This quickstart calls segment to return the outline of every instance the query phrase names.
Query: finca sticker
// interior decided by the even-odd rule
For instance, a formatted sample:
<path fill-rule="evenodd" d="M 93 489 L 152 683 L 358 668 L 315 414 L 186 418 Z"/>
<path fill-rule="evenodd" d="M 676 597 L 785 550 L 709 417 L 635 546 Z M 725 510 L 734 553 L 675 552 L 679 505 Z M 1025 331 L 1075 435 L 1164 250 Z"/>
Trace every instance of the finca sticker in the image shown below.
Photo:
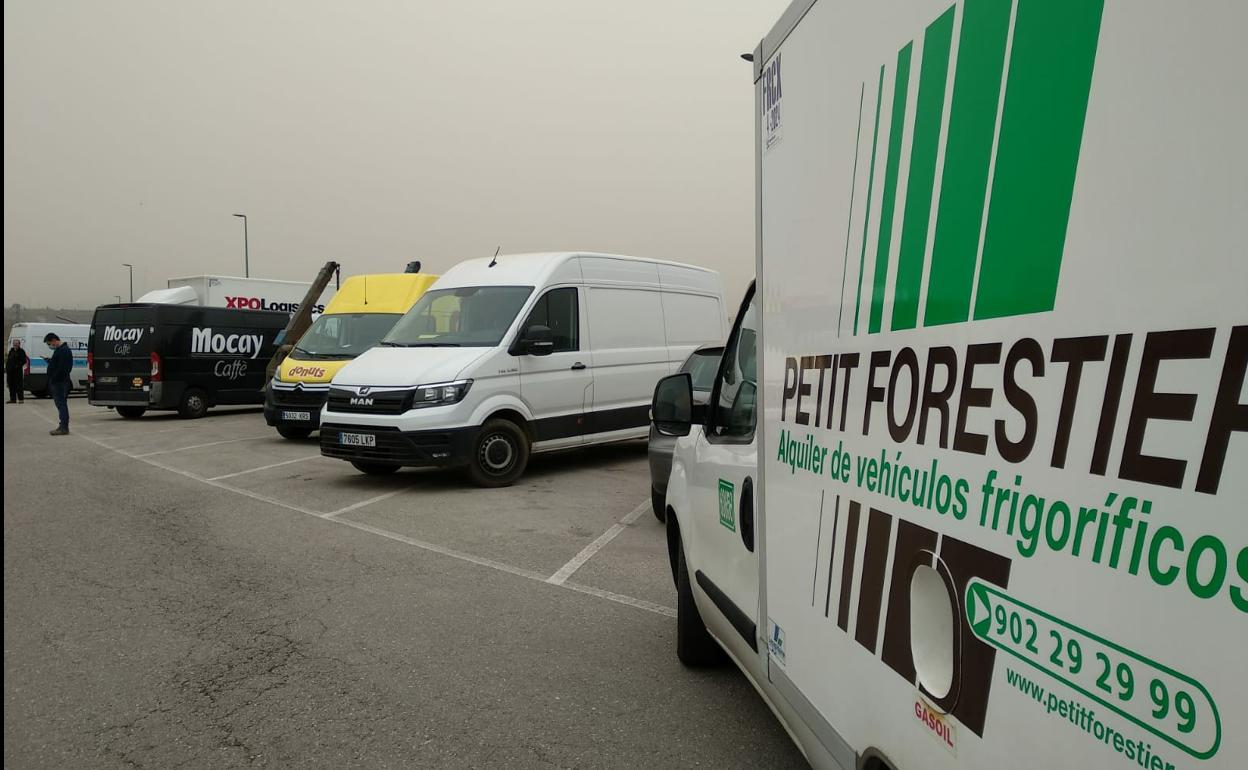
<path fill-rule="evenodd" d="M 736 531 L 735 516 L 735 488 L 731 482 L 721 479 L 718 484 L 719 506 L 719 522 L 731 531 Z"/>

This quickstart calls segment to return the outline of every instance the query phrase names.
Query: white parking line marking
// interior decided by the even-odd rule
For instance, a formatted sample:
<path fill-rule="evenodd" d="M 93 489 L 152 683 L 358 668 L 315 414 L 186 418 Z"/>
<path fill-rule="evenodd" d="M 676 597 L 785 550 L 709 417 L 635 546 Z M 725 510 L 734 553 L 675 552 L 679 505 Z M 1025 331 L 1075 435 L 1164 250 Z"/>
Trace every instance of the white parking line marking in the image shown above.
<path fill-rule="evenodd" d="M 139 431 L 125 434 L 97 436 L 97 438 L 103 441 L 123 441 L 129 439 L 135 439 L 146 438 L 148 435 L 178 431 L 186 431 L 186 426 L 177 426 L 177 427 L 157 429 L 152 430 L 140 429 Z"/>
<path fill-rule="evenodd" d="M 214 477 L 207 479 L 207 481 L 218 481 L 226 479 L 249 474 L 287 465 L 320 458 L 323 455 L 317 454 L 262 466 L 246 470 Z"/>
<path fill-rule="evenodd" d="M 601 549 L 639 518 L 650 506 L 650 502 L 646 501 L 639 505 L 619 522 L 610 528 L 587 546 L 545 581 L 554 585 L 563 585 L 571 575 L 581 567 Z"/>
<path fill-rule="evenodd" d="M 137 459 L 154 467 L 174 473 L 196 481 L 204 483 L 219 489 L 235 493 L 257 501 L 266 503 L 307 515 L 322 518 L 327 514 L 279 500 L 265 495 L 211 480 L 190 472 L 186 471 L 135 455 L 125 455 L 133 459 Z M 92 440 L 84 436 L 88 440 Z"/>
<path fill-rule="evenodd" d="M 673 618 L 678 617 L 675 609 L 641 599 L 571 582 L 564 582 L 560 587 L 597 597 L 640 609 Z"/>
<path fill-rule="evenodd" d="M 361 522 L 348 519 L 326 519 L 333 522 L 441 555 L 539 582 L 544 582 L 545 578 L 543 574 L 509 565 L 486 558 L 473 556 L 456 550 L 419 540 L 388 530 Z"/>
<path fill-rule="evenodd" d="M 291 504 L 240 488 L 235 487 L 148 459 L 148 455 L 137 455 L 113 448 L 95 438 L 79 433 L 72 435 L 120 455 L 210 486 L 258 501 L 372 534 L 447 557 L 510 574 L 544 584 L 551 585 L 667 617 L 677 617 L 675 609 L 633 597 L 566 581 L 566 576 L 558 583 L 551 582 L 555 576 L 548 578 L 542 574 L 411 538 L 391 531 L 347 519 L 335 518 L 347 509 L 327 514 Z M 604 541 L 582 559 L 578 567 L 645 511 L 649 505 L 647 501 L 593 542 Z M 30 412 L 49 424 L 56 425 L 56 421 L 35 412 Z M 573 559 L 574 563 L 595 544 L 591 544 Z M 406 490 L 397 490 L 382 497 L 389 497 Z"/>
<path fill-rule="evenodd" d="M 325 518 L 333 518 L 345 513 L 379 502 L 389 499 L 410 490 L 417 485 L 414 484 L 386 493 L 352 504 L 330 513 L 324 514 Z"/>
<path fill-rule="evenodd" d="M 137 460 L 157 468 L 227 491 L 304 514 L 323 518 L 323 513 L 297 506 L 263 495 L 214 481 L 190 472 L 169 466 L 147 458 L 147 455 L 137 455 L 111 447 L 95 438 L 81 433 L 71 432 L 70 436 L 75 436 L 108 450 L 128 458 Z M 57 422 L 41 415 L 36 415 L 51 425 Z"/>
<path fill-rule="evenodd" d="M 541 573 L 511 566 L 485 558 L 472 556 L 452 549 L 411 538 L 391 531 L 348 519 L 328 519 L 328 520 L 418 548 L 538 582 L 550 584 L 549 580 Z M 677 617 L 675 609 L 637 598 L 575 583 L 558 583 L 559 587 L 668 617 Z"/>
<path fill-rule="evenodd" d="M 212 442 L 166 450 L 130 455 L 132 457 L 139 459 L 154 456 L 222 445 L 262 439 L 271 437 L 271 434 L 264 434 L 264 435 Z"/>

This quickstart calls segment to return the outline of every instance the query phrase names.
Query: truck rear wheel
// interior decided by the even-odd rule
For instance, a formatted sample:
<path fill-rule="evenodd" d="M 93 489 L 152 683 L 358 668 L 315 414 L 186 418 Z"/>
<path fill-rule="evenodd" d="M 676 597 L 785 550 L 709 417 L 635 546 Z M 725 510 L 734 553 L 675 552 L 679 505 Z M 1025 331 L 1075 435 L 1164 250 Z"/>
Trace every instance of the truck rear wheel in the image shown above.
<path fill-rule="evenodd" d="M 146 413 L 146 407 L 142 406 L 117 406 L 116 411 L 122 418 L 132 420 L 141 418 Z"/>
<path fill-rule="evenodd" d="M 204 416 L 208 408 L 208 404 L 206 395 L 203 391 L 196 389 L 188 389 L 183 395 L 178 408 L 178 412 L 179 416 L 185 419 L 196 419 Z"/>
<path fill-rule="evenodd" d="M 530 452 L 528 437 L 522 428 L 509 420 L 493 419 L 484 424 L 473 443 L 473 448 L 467 471 L 470 480 L 480 487 L 500 487 L 512 485 L 526 468 Z"/>
<path fill-rule="evenodd" d="M 307 439 L 313 430 L 306 428 L 298 428 L 278 426 L 277 431 L 284 439 L 297 440 Z"/>
<path fill-rule="evenodd" d="M 396 464 L 361 461 L 351 461 L 351 464 L 358 470 L 369 475 L 379 476 L 392 474 L 398 471 L 400 466 Z"/>
<path fill-rule="evenodd" d="M 726 655 L 708 632 L 697 608 L 692 592 L 689 573 L 683 552 L 683 544 L 677 541 L 677 583 L 678 595 L 677 618 L 677 657 L 686 667 L 703 667 L 717 665 L 724 661 Z"/>

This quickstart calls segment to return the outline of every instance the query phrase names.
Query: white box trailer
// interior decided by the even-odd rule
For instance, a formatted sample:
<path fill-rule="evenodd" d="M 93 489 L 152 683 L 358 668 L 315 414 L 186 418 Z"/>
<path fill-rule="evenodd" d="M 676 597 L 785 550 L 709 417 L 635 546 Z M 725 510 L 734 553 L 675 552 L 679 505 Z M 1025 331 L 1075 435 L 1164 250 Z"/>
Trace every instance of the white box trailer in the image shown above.
<path fill-rule="evenodd" d="M 1248 768 L 1248 319 L 1248 147 L 1242 139 L 1248 103 L 1242 40 L 1248 5 L 1228 0 L 1184 4 L 1151 0 L 798 0 L 755 51 L 758 204 L 757 283 L 739 312 L 708 412 L 695 418 L 682 380 L 663 380 L 653 405 L 659 429 L 679 435 L 668 494 L 669 539 L 679 592 L 678 653 L 688 663 L 707 662 L 721 647 L 745 671 L 815 766 L 833 768 Z"/>
<path fill-rule="evenodd" d="M 186 304 L 213 307 L 261 310 L 273 310 L 295 313 L 312 283 L 306 282 L 223 276 L 202 275 L 168 279 L 166 289 L 156 290 L 143 295 L 136 301 L 169 304 Z M 321 296 L 313 313 L 319 314 L 333 295 L 333 289 L 327 289 Z"/>

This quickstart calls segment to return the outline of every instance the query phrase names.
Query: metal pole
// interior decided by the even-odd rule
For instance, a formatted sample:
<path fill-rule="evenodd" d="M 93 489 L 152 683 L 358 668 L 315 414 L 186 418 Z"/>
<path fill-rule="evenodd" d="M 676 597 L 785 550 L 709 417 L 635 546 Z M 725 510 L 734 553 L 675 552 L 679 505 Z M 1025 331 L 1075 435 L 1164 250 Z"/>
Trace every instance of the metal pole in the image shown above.
<path fill-rule="evenodd" d="M 123 263 L 121 264 L 129 269 L 129 286 L 130 302 L 133 303 L 134 302 L 133 279 L 133 265 L 128 263 Z"/>
<path fill-rule="evenodd" d="M 243 219 L 244 225 L 245 253 L 245 277 L 249 277 L 249 245 L 248 224 L 247 215 L 243 214 L 234 214 L 233 216 Z"/>

